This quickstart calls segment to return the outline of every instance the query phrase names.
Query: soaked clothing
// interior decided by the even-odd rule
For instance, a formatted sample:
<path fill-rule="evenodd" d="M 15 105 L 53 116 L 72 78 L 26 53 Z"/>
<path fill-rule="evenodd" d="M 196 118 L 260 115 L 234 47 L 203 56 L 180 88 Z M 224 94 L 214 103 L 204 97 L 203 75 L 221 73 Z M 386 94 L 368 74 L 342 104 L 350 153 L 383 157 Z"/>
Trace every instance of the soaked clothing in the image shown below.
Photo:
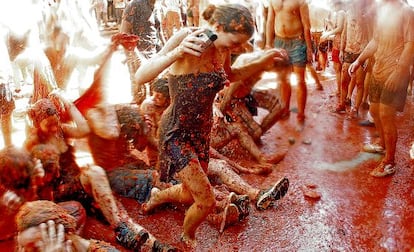
<path fill-rule="evenodd" d="M 137 49 L 147 57 L 149 57 L 155 53 L 157 49 L 156 46 L 157 44 L 156 25 L 159 25 L 159 21 L 155 17 L 153 10 L 154 10 L 154 6 L 150 4 L 149 0 L 133 0 L 128 4 L 124 11 L 123 19 L 132 24 L 132 33 L 140 37 L 137 43 Z"/>
<path fill-rule="evenodd" d="M 414 13 L 409 7 L 405 5 L 401 8 L 391 7 L 391 5 L 385 5 L 377 11 L 379 17 L 392 15 L 399 18 L 392 19 L 392 23 L 389 19 L 378 18 L 375 25 L 376 29 L 374 37 L 377 42 L 377 49 L 374 55 L 374 63 L 372 71 L 372 81 L 369 88 L 369 97 L 371 102 L 378 102 L 395 107 L 399 111 L 403 111 L 406 99 L 409 76 L 409 71 L 403 72 L 399 72 L 399 80 L 396 92 L 391 92 L 383 87 L 390 77 L 394 75 L 396 71 L 400 71 L 399 62 L 401 55 L 403 54 L 405 43 L 414 41 Z"/>
<path fill-rule="evenodd" d="M 248 132 L 253 138 L 260 137 L 260 135 L 262 131 L 260 125 L 254 120 L 253 116 L 255 115 L 249 107 L 247 102 L 246 104 L 246 102 L 245 98 L 234 98 L 230 101 L 230 105 L 232 112 L 232 114 L 238 117 L 238 121 L 242 123 L 247 128 Z M 256 110 L 258 106 L 256 104 Z"/>
<path fill-rule="evenodd" d="M 155 176 L 156 172 L 142 160 L 131 152 L 135 147 L 135 142 L 139 142 L 148 133 L 144 126 L 146 125 L 143 118 L 139 112 L 137 107 L 127 104 L 116 104 L 115 107 L 116 118 L 114 118 L 120 126 L 120 132 L 118 137 L 114 138 L 105 138 L 94 131 L 89 134 L 88 143 L 95 163 L 103 168 L 107 173 L 108 179 L 112 190 L 121 196 L 136 199 L 141 203 L 145 202 L 149 198 L 151 190 L 155 181 Z M 94 120 L 100 120 L 96 118 L 90 121 L 92 125 Z"/>
<path fill-rule="evenodd" d="M 404 44 L 410 41 L 414 41 L 414 15 L 411 9 L 407 7 L 396 10 L 394 9 L 391 15 L 398 18 L 392 19 L 391 23 L 389 19 L 378 18 L 377 21 L 376 27 L 378 27 L 374 34 L 377 34 L 376 39 L 378 42 L 378 47 L 375 53 L 375 63 L 373 67 L 372 76 L 380 82 L 385 82 L 396 70 L 398 66 L 400 57 L 404 49 Z M 386 7 L 380 9 L 377 16 L 388 16 L 390 11 L 391 10 Z M 391 27 L 386 29 L 392 30 L 392 34 L 383 34 L 385 31 L 384 27 Z"/>
<path fill-rule="evenodd" d="M 347 63 L 351 64 L 358 58 L 360 54 L 358 53 L 353 53 L 345 51 L 343 57 L 343 63 Z"/>
<path fill-rule="evenodd" d="M 151 191 L 155 182 L 154 170 L 146 170 L 132 169 L 129 167 L 121 167 L 108 172 L 107 174 L 112 190 L 116 193 L 124 197 L 133 198 L 138 200 L 141 204 L 145 202 L 149 199 Z"/>
<path fill-rule="evenodd" d="M 274 47 L 277 48 L 282 48 L 286 50 L 289 56 L 289 61 L 291 65 L 301 67 L 305 67 L 307 62 L 307 48 L 305 40 L 301 37 L 288 39 L 289 38 L 281 38 L 276 36 L 275 38 Z"/>
<path fill-rule="evenodd" d="M 278 91 L 270 89 L 263 90 L 257 89 L 253 89 L 251 93 L 251 94 L 253 98 L 256 102 L 258 107 L 263 108 L 269 111 L 273 110 L 276 106 L 279 107 L 281 106 L 280 97 L 277 95 Z"/>
<path fill-rule="evenodd" d="M 388 105 L 395 108 L 398 111 L 403 112 L 405 106 L 407 94 L 407 90 L 409 82 L 408 77 L 404 79 L 401 79 L 401 83 L 406 83 L 400 88 L 396 92 L 392 92 L 384 88 L 384 83 L 376 80 L 372 77 L 369 87 L 369 99 L 371 103 L 380 103 Z"/>
<path fill-rule="evenodd" d="M 216 71 L 207 73 L 189 74 L 169 77 L 169 85 L 170 89 L 171 103 L 162 116 L 160 124 L 159 155 L 159 161 L 161 176 L 161 181 L 169 182 L 173 178 L 174 174 L 182 170 L 193 159 L 197 159 L 205 171 L 207 170 L 209 158 L 210 133 L 212 125 L 212 106 L 215 96 L 225 85 L 227 77 L 223 71 Z"/>

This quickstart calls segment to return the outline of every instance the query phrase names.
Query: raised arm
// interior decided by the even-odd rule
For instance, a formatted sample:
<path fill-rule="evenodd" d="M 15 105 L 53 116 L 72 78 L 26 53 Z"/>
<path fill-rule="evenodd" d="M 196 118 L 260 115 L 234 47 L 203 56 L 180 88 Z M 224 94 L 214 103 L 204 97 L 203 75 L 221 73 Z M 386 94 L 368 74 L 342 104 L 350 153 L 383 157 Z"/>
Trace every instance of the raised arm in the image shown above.
<path fill-rule="evenodd" d="M 90 129 L 88 124 L 85 118 L 73 103 L 65 98 L 59 91 L 55 91 L 49 95 L 53 99 L 58 99 L 61 103 L 63 107 L 64 111 L 66 111 L 68 118 L 68 122 L 62 123 L 62 128 L 64 133 L 67 137 L 74 138 L 79 138 L 86 137 L 90 133 Z"/>
<path fill-rule="evenodd" d="M 284 63 L 288 58 L 287 52 L 283 49 L 274 48 L 269 50 L 264 51 L 263 55 L 257 59 L 253 60 L 249 63 L 242 65 L 244 66 L 231 67 L 231 71 L 226 74 L 228 74 L 228 78 L 230 82 L 236 82 L 234 81 L 244 80 L 252 76 L 261 72 L 270 70 L 274 68 L 275 63 L 283 61 Z"/>
<path fill-rule="evenodd" d="M 143 84 L 153 80 L 155 78 L 179 59 L 182 58 L 185 53 L 188 53 L 198 57 L 200 56 L 203 50 L 202 45 L 202 41 L 196 36 L 204 31 L 202 29 L 194 31 L 187 29 L 182 29 L 171 37 L 161 51 L 155 55 L 150 59 L 142 63 L 142 64 L 135 74 L 135 79 L 139 84 Z"/>

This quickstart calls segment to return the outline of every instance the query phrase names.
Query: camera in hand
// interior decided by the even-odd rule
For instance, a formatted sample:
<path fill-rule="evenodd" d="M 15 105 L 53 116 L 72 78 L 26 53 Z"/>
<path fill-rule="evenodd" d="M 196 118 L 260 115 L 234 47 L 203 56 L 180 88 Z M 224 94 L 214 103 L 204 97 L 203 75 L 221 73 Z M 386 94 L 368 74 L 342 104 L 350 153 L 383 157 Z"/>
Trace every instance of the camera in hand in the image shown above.
<path fill-rule="evenodd" d="M 218 37 L 214 32 L 208 29 L 207 28 L 204 32 L 196 36 L 202 39 L 205 45 L 205 48 L 209 47 Z"/>

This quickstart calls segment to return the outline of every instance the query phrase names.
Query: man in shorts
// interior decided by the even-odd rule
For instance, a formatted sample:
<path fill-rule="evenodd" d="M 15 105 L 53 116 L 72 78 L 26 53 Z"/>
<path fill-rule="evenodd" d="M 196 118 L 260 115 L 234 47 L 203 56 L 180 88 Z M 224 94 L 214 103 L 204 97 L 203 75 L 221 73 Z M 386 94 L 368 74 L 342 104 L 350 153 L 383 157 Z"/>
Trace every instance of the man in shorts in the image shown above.
<path fill-rule="evenodd" d="M 382 177 L 394 174 L 396 170 L 395 157 L 398 134 L 396 123 L 397 119 L 396 116 L 397 112 L 402 112 L 406 103 L 407 89 L 409 81 L 409 67 L 413 64 L 414 46 L 414 12 L 408 5 L 398 0 L 389 0 L 380 2 L 377 14 L 377 18 L 374 29 L 373 37 L 356 61 L 350 65 L 348 72 L 353 75 L 365 60 L 373 55 L 375 61 L 372 72 L 371 82 L 369 88 L 370 112 L 374 119 L 374 122 L 380 136 L 380 142 L 375 144 L 368 144 L 363 147 L 363 151 L 384 154 L 384 157 L 380 163 L 375 169 L 371 171 L 370 175 L 376 177 Z"/>
<path fill-rule="evenodd" d="M 302 130 L 305 122 L 305 109 L 307 97 L 307 89 L 305 79 L 306 64 L 312 62 L 312 45 L 310 31 L 310 25 L 309 10 L 307 1 L 303 0 L 281 1 L 283 0 L 270 0 L 266 30 L 266 48 L 284 48 L 289 54 L 290 64 L 279 72 L 281 83 L 281 94 L 284 105 L 284 114 L 286 118 L 290 112 L 291 85 L 289 82 L 290 76 L 293 72 L 297 78 L 297 105 L 298 112 L 297 116 L 298 126 L 298 130 Z"/>

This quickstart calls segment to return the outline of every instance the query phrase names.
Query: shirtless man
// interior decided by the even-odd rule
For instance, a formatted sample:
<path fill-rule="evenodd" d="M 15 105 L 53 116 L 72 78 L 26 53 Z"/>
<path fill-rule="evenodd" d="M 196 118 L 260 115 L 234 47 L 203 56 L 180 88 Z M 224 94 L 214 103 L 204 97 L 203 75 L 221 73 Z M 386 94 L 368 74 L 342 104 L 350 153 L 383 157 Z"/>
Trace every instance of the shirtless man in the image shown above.
<path fill-rule="evenodd" d="M 409 76 L 409 67 L 413 64 L 414 46 L 414 30 L 412 29 L 414 22 L 414 12 L 408 5 L 399 0 L 385 0 L 378 3 L 377 19 L 375 23 L 373 37 L 359 56 L 349 67 L 349 74 L 354 75 L 365 60 L 373 55 L 375 61 L 372 72 L 371 82 L 369 88 L 370 112 L 374 119 L 374 122 L 380 136 L 380 142 L 377 144 L 368 144 L 362 149 L 369 152 L 384 153 L 384 157 L 377 167 L 371 171 L 370 175 L 376 177 L 382 177 L 394 174 L 396 170 L 395 157 L 398 134 L 396 123 L 397 119 L 396 116 L 397 112 L 403 111 L 406 101 L 407 91 Z"/>
<path fill-rule="evenodd" d="M 312 61 L 312 47 L 310 31 L 310 22 L 308 5 L 305 0 L 292 0 L 288 1 L 282 0 L 270 0 L 266 29 L 266 48 L 282 48 L 287 51 L 290 59 L 290 65 L 282 69 L 279 73 L 281 84 L 281 94 L 284 105 L 284 113 L 287 117 L 290 113 L 291 84 L 289 82 L 289 78 L 292 71 L 297 77 L 298 84 L 297 91 L 297 99 L 298 111 L 297 118 L 299 130 L 302 130 L 305 122 L 305 109 L 307 97 L 307 89 L 305 79 L 306 64 Z"/>
<path fill-rule="evenodd" d="M 337 96 L 341 96 L 341 75 L 342 63 L 339 56 L 340 52 L 341 36 L 343 30 L 345 18 L 345 13 L 343 3 L 339 0 L 332 0 L 331 5 L 332 11 L 331 16 L 328 22 L 329 22 L 331 28 L 323 33 L 321 37 L 321 41 L 329 40 L 333 40 L 332 47 L 332 53 L 331 53 L 333 65 L 334 66 L 337 88 L 337 93 L 336 91 Z"/>
<path fill-rule="evenodd" d="M 347 74 L 350 65 L 360 54 L 368 43 L 369 37 L 367 23 L 364 13 L 365 7 L 365 2 L 363 1 L 355 0 L 349 4 L 348 12 L 346 12 L 344 29 L 342 33 L 340 50 L 340 54 L 342 58 L 341 93 L 340 101 L 335 111 L 339 113 L 345 112 L 347 105 L 350 105 L 352 97 L 352 82 L 354 82 L 357 88 L 357 92 L 355 101 L 350 112 L 352 117 L 358 115 L 359 108 L 362 102 L 364 87 L 364 82 L 366 73 L 364 68 L 359 68 L 352 77 Z"/>

